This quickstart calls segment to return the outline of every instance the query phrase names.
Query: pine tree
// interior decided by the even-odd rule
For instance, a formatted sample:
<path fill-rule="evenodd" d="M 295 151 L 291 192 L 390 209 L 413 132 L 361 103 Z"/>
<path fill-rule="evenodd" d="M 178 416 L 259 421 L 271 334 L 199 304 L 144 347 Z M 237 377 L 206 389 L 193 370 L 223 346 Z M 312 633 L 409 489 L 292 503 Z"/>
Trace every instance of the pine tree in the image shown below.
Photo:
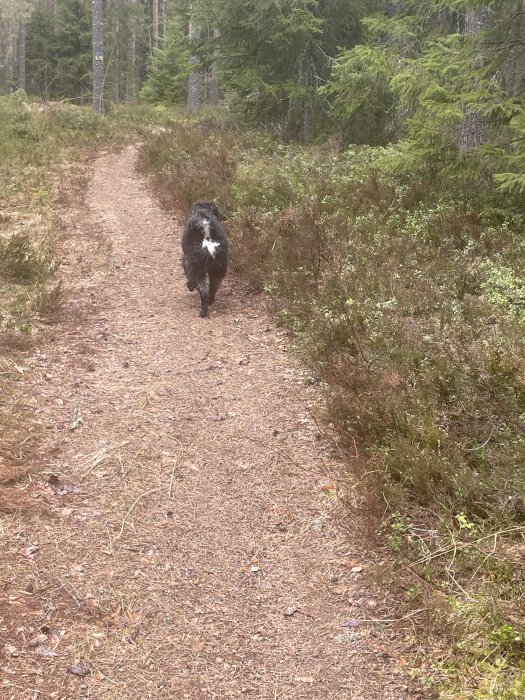
<path fill-rule="evenodd" d="M 480 111 L 476 109 L 467 109 L 465 113 L 464 119 L 458 131 L 458 143 L 460 150 L 466 153 L 473 151 L 483 145 L 484 139 L 484 130 L 483 117 Z M 466 37 L 475 35 L 487 29 L 489 20 L 489 9 L 485 6 L 479 7 L 468 7 L 465 13 L 463 32 L 461 33 Z"/>
<path fill-rule="evenodd" d="M 60 99 L 67 98 L 83 104 L 88 102 L 92 92 L 92 53 L 91 0 L 59 0 L 54 44 L 55 48 L 55 73 L 53 77 L 52 94 L 53 99 Z"/>
<path fill-rule="evenodd" d="M 168 20 L 166 30 L 166 35 L 163 48 L 158 49 L 150 59 L 148 63 L 147 77 L 141 92 L 142 98 L 150 102 L 158 102 L 163 101 L 169 104 L 182 103 L 186 100 L 189 73 L 191 69 L 189 43 L 182 17 L 175 16 Z"/>
<path fill-rule="evenodd" d="M 200 69 L 198 56 L 193 52 L 188 59 L 190 65 L 189 76 L 188 74 L 187 107 L 188 111 L 195 112 L 199 110 L 202 106 L 203 88 L 203 84 L 202 74 Z M 200 32 L 194 22 L 190 21 L 188 25 L 188 37 L 190 44 L 197 42 L 200 38 Z"/>
<path fill-rule="evenodd" d="M 93 34 L 92 38 L 93 54 L 93 108 L 96 113 L 100 115 L 104 113 L 104 63 L 103 40 L 103 7 L 102 0 L 93 0 Z"/>
<path fill-rule="evenodd" d="M 46 99 L 50 99 L 56 88 L 56 71 L 58 48 L 56 41 L 56 32 L 55 17 L 43 3 L 39 3 L 34 10 L 26 26 L 26 56 L 27 90 L 34 95 L 39 95 Z"/>
<path fill-rule="evenodd" d="M 19 21 L 18 48 L 18 88 L 25 91 L 26 87 L 26 29 L 25 18 L 21 17 Z"/>

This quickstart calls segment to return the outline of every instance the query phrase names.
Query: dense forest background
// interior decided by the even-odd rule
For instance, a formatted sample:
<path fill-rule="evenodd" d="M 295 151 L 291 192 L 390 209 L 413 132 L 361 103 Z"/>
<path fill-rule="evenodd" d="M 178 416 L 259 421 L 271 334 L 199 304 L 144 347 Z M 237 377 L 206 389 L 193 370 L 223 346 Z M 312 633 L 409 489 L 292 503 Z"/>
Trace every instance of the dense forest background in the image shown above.
<path fill-rule="evenodd" d="M 254 290 L 265 290 L 281 323 L 294 331 L 298 346 L 311 361 L 312 379 L 325 387 L 330 421 L 339 429 L 340 447 L 352 468 L 341 497 L 370 517 L 387 553 L 386 579 L 404 603 L 406 618 L 414 622 L 415 648 L 432 650 L 429 661 L 423 652 L 409 670 L 444 699 L 510 700 L 525 697 L 524 554 L 525 518 L 525 200 L 525 5 L 522 0 L 355 0 L 18 0 L 0 0 L 0 91 L 9 97 L 1 101 L 3 207 L 16 206 L 39 153 L 42 167 L 52 164 L 60 143 L 101 143 L 129 133 L 146 141 L 139 163 L 166 208 L 183 212 L 198 198 L 215 198 L 227 216 L 234 264 Z M 98 89 L 103 91 L 107 118 L 98 121 L 90 109 Z M 102 10 L 103 36 L 93 37 L 93 9 Z M 93 45 L 100 56 L 102 47 L 98 86 L 93 84 Z M 31 100 L 53 102 L 50 113 L 32 110 Z M 43 156 L 43 134 L 47 132 L 50 146 Z M 148 120 L 163 126 L 150 134 Z"/>
<path fill-rule="evenodd" d="M 4 94 L 18 87 L 46 100 L 65 100 L 88 105 L 92 97 L 92 6 L 102 5 L 104 24 L 104 92 L 107 104 L 138 99 L 187 104 L 192 110 L 221 101 L 232 115 L 246 124 L 264 126 L 286 137 L 311 141 L 335 134 L 345 143 L 385 144 L 404 140 L 412 157 L 433 158 L 439 164 L 483 147 L 478 162 L 509 192 L 525 185 L 520 169 L 523 163 L 525 137 L 522 101 L 524 52 L 524 12 L 522 2 L 502 1 L 484 3 L 471 0 L 430 0 L 426 2 L 362 0 L 350 3 L 343 0 L 195 0 L 31 0 L 1 0 L 0 5 L 0 89 Z"/>

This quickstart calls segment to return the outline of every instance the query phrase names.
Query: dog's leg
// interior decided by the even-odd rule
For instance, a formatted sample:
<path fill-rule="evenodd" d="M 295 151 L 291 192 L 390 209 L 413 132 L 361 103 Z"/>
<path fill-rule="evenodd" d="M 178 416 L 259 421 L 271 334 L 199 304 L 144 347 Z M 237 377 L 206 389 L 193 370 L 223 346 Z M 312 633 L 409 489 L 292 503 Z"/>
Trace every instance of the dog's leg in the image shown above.
<path fill-rule="evenodd" d="M 210 279 L 208 299 L 209 306 L 213 304 L 215 300 L 216 293 L 221 283 L 222 277 L 218 276 L 214 276 L 210 275 Z"/>
<path fill-rule="evenodd" d="M 190 292 L 196 288 L 196 284 L 191 266 L 184 255 L 182 258 L 182 266 L 184 270 L 185 274 L 187 278 L 187 287 Z"/>
<path fill-rule="evenodd" d="M 201 309 L 200 316 L 204 318 L 209 316 L 209 302 L 208 289 L 205 280 L 199 280 L 196 286 L 198 292 L 200 296 L 201 302 Z"/>

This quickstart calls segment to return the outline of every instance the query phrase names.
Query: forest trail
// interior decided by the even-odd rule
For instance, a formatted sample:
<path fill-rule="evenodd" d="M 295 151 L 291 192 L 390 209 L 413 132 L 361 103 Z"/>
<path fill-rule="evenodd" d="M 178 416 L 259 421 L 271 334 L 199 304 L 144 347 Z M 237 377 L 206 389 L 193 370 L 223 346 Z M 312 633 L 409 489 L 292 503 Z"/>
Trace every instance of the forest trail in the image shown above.
<path fill-rule="evenodd" d="M 136 151 L 131 148 L 119 154 L 104 154 L 96 160 L 87 198 L 64 214 L 69 250 L 62 271 L 67 307 L 30 363 L 27 399 L 46 432 L 46 466 L 27 491 L 39 507 L 4 516 L 2 534 L 10 550 L 2 572 L 5 650 L 1 656 L 0 697 L 5 700 L 90 698 L 100 700 L 251 698 L 261 700 L 403 700 L 414 697 L 399 672 L 399 631 L 377 621 L 391 616 L 387 602 L 362 586 L 367 559 L 334 524 L 333 452 L 309 413 L 321 399 L 295 358 L 286 352 L 287 338 L 267 317 L 260 299 L 248 296 L 236 279 L 227 278 L 207 321 L 198 317 L 198 295 L 187 292 L 179 263 L 180 233 L 171 217 L 160 209 L 135 171 Z"/>

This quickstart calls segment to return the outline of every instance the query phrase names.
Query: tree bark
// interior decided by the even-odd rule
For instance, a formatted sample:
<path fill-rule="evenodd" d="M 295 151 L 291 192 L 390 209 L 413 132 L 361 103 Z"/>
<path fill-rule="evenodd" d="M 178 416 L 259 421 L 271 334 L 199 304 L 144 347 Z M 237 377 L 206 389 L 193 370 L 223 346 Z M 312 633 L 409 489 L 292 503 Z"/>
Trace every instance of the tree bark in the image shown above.
<path fill-rule="evenodd" d="M 206 98 L 205 103 L 214 106 L 218 105 L 220 100 L 220 86 L 215 61 L 207 77 Z M 213 36 L 216 41 L 219 39 L 220 35 L 219 30 L 215 29 L 213 31 Z M 217 50 L 215 50 L 215 55 L 217 54 Z"/>
<path fill-rule="evenodd" d="M 483 145 L 484 141 L 484 127 L 483 116 L 479 110 L 471 109 L 466 109 L 464 120 L 459 130 L 458 137 L 458 145 L 461 152 L 466 153 L 473 152 Z M 483 7 L 479 8 L 469 8 L 466 10 L 463 30 L 462 33 L 465 36 L 472 36 L 477 34 L 487 28 L 489 19 L 489 11 L 488 7 Z"/>
<path fill-rule="evenodd" d="M 128 42 L 127 55 L 126 89 L 126 99 L 129 101 L 135 101 L 137 97 L 136 63 L 136 18 L 135 9 L 137 0 L 128 0 L 129 5 L 131 6 L 130 13 L 130 34 Z"/>
<path fill-rule="evenodd" d="M 9 22 L 9 32 L 7 42 L 5 60 L 5 78 L 8 89 L 8 93 L 13 91 L 14 83 L 14 77 L 16 54 L 14 43 L 12 39 L 11 25 Z"/>
<path fill-rule="evenodd" d="M 58 8 L 57 1 L 59 0 L 49 0 L 50 8 L 51 11 L 53 16 L 53 29 L 55 34 L 57 33 L 58 29 L 57 24 Z"/>
<path fill-rule="evenodd" d="M 489 13 L 489 9 L 486 7 L 474 8 L 468 8 L 465 13 L 465 18 L 463 32 L 464 37 L 465 36 L 473 35 L 479 33 L 488 27 Z"/>
<path fill-rule="evenodd" d="M 24 19 L 20 19 L 19 25 L 18 46 L 18 88 L 25 91 L 26 87 L 26 28 Z"/>
<path fill-rule="evenodd" d="M 0 91 L 2 95 L 8 92 L 7 79 L 7 70 L 8 38 L 8 23 L 4 19 L 0 23 Z"/>
<path fill-rule="evenodd" d="M 191 112 L 196 112 L 202 107 L 202 76 L 198 68 L 199 61 L 198 56 L 190 55 L 189 60 L 191 67 L 190 74 L 188 80 L 188 90 L 187 109 Z M 190 22 L 189 27 L 189 36 L 190 40 L 198 39 L 200 35 L 198 30 Z"/>
<path fill-rule="evenodd" d="M 159 44 L 159 0 L 152 0 L 152 48 L 154 49 L 158 48 Z"/>
<path fill-rule="evenodd" d="M 92 41 L 93 47 L 93 108 L 96 113 L 100 115 L 104 115 L 104 101 L 103 97 L 104 89 L 104 64 L 103 41 L 103 21 L 102 0 L 92 0 L 93 8 L 93 22 L 92 26 L 93 32 L 93 37 Z"/>
<path fill-rule="evenodd" d="M 166 47 L 167 22 L 167 15 L 166 0 L 162 0 L 162 10 L 161 14 L 162 18 L 162 48 Z"/>
<path fill-rule="evenodd" d="M 319 86 L 319 82 L 317 76 L 312 43 L 310 43 L 305 48 L 299 60 L 299 82 L 305 89 L 305 94 L 303 98 L 302 111 L 302 133 L 303 139 L 307 144 L 312 140 L 315 128 L 314 101 Z"/>
<path fill-rule="evenodd" d="M 121 79 L 120 61 L 119 22 L 118 15 L 112 19 L 112 28 L 115 38 L 115 47 L 114 49 L 115 57 L 114 61 L 115 69 L 114 98 L 115 104 L 120 104 L 121 87 L 120 83 Z"/>

